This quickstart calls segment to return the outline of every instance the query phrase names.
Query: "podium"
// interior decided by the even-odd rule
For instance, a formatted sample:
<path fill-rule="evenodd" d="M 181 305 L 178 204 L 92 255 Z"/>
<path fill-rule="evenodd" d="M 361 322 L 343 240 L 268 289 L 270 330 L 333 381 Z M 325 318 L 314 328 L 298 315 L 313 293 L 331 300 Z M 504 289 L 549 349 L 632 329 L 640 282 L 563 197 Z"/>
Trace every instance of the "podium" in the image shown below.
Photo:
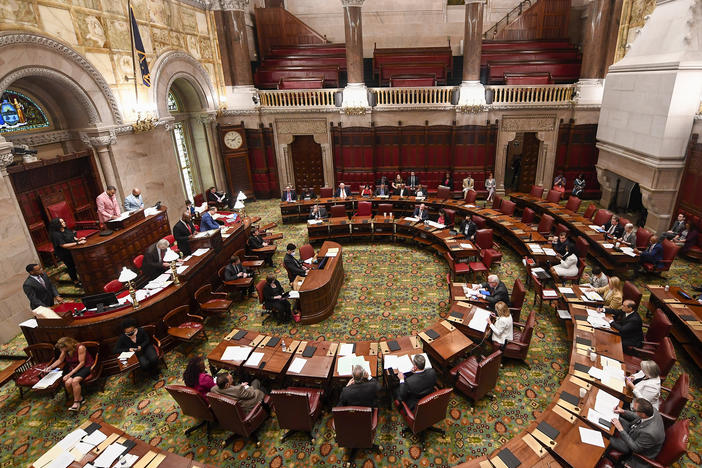
<path fill-rule="evenodd" d="M 118 230 L 125 229 L 137 223 L 145 218 L 144 209 L 139 210 L 135 211 L 126 216 L 123 216 L 127 213 L 124 213 L 116 219 L 110 220 L 106 222 L 107 228 L 114 231 Z"/>

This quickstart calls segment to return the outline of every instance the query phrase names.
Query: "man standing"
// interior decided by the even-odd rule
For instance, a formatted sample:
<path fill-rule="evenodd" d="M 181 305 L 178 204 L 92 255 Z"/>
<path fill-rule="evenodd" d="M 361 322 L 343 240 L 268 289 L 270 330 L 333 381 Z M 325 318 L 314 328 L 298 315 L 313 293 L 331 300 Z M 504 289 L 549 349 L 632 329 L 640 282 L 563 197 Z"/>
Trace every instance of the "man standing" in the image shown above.
<path fill-rule="evenodd" d="M 292 282 L 296 276 L 306 276 L 307 271 L 302 263 L 298 259 L 294 257 L 295 250 L 296 248 L 295 244 L 289 243 L 287 246 L 287 251 L 284 257 L 284 264 L 288 272 L 289 281 Z"/>
<path fill-rule="evenodd" d="M 495 304 L 501 301 L 505 302 L 510 307 L 510 299 L 508 291 L 505 284 L 501 281 L 497 275 L 492 274 L 488 276 L 488 281 L 480 285 L 480 286 L 488 291 L 490 295 L 481 295 L 481 298 L 487 301 L 491 310 L 494 310 Z"/>
<path fill-rule="evenodd" d="M 220 225 L 215 221 L 214 216 L 216 214 L 217 210 L 216 206 L 210 206 L 207 212 L 203 213 L 200 224 L 200 231 L 203 232 L 211 230 L 219 229 Z"/>
<path fill-rule="evenodd" d="M 120 215 L 121 211 L 116 196 L 116 187 L 109 185 L 104 192 L 99 195 L 96 199 L 96 201 L 99 222 L 103 224 L 112 219 Z"/>
<path fill-rule="evenodd" d="M 416 218 L 418 218 L 423 221 L 427 220 L 429 215 L 428 214 L 428 209 L 427 211 L 426 206 L 423 202 L 422 204 L 415 208 L 414 215 L 412 215 Z"/>
<path fill-rule="evenodd" d="M 659 453 L 665 440 L 665 429 L 661 415 L 652 405 L 649 401 L 642 398 L 635 398 L 632 403 L 630 412 L 615 407 L 614 411 L 620 417 L 612 419 L 612 423 L 618 431 L 618 435 L 610 439 L 610 449 L 620 452 L 625 455 L 618 461 L 633 468 L 640 468 L 649 467 L 649 464 L 633 456 L 635 453 L 653 460 Z"/>
<path fill-rule="evenodd" d="M 125 211 L 135 211 L 144 208 L 144 204 L 140 189 L 136 188 L 133 188 L 131 194 L 126 197 L 124 201 L 124 205 Z"/>
<path fill-rule="evenodd" d="M 419 354 L 413 357 L 413 365 L 412 374 L 405 378 L 404 374 L 398 371 L 398 376 L 400 383 L 397 395 L 398 399 L 406 403 L 413 412 L 420 400 L 432 392 L 436 383 L 436 374 L 433 368 L 425 369 L 426 364 L 426 360 L 423 355 Z"/>
<path fill-rule="evenodd" d="M 173 226 L 173 235 L 178 245 L 178 249 L 182 252 L 185 257 L 191 255 L 191 251 L 189 241 L 189 236 L 198 231 L 197 230 L 191 220 L 190 213 L 186 211 L 182 215 L 180 220 Z"/>
<path fill-rule="evenodd" d="M 154 279 L 167 270 L 170 264 L 163 260 L 165 255 L 169 248 L 169 243 L 166 239 L 161 239 L 149 247 L 145 250 L 142 266 L 143 275 L 150 280 Z"/>
<path fill-rule="evenodd" d="M 246 381 L 238 385 L 233 385 L 233 377 L 228 373 L 217 375 L 216 384 L 211 390 L 215 393 L 226 395 L 237 400 L 244 416 L 248 415 L 263 399 L 265 394 L 261 389 L 261 383 L 257 380 L 253 380 L 250 385 Z"/>
<path fill-rule="evenodd" d="M 64 300 L 59 294 L 55 286 L 50 280 L 43 270 L 40 264 L 30 264 L 26 266 L 26 270 L 29 274 L 28 278 L 24 281 L 23 290 L 29 300 L 31 309 L 33 310 L 40 306 L 51 307 L 55 301 L 60 303 Z"/>
<path fill-rule="evenodd" d="M 632 348 L 637 348 L 642 346 L 643 339 L 642 320 L 639 314 L 634 309 L 636 303 L 632 300 L 628 299 L 623 301 L 621 310 L 617 310 L 608 308 L 604 311 L 614 315 L 614 320 L 610 322 L 610 326 L 619 332 L 622 342 L 622 348 L 626 354 L 630 354 Z"/>
<path fill-rule="evenodd" d="M 413 189 L 419 185 L 420 185 L 419 178 L 416 176 L 414 171 L 412 171 L 409 178 L 408 177 L 407 185 L 412 189 Z"/>
<path fill-rule="evenodd" d="M 361 365 L 354 365 L 352 369 L 352 377 L 341 392 L 340 398 L 338 406 L 352 406 L 377 407 L 377 396 L 380 390 L 380 386 L 376 379 L 371 379 L 367 371 Z"/>

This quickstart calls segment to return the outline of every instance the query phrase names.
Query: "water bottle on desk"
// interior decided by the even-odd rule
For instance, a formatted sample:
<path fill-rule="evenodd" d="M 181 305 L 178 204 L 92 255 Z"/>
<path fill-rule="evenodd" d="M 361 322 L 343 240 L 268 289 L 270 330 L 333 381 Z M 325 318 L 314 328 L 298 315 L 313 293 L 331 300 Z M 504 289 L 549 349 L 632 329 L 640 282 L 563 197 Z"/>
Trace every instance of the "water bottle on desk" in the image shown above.
<path fill-rule="evenodd" d="M 282 340 L 281 347 L 282 347 L 282 351 L 285 352 L 286 352 L 286 347 L 285 342 L 286 341 Z"/>

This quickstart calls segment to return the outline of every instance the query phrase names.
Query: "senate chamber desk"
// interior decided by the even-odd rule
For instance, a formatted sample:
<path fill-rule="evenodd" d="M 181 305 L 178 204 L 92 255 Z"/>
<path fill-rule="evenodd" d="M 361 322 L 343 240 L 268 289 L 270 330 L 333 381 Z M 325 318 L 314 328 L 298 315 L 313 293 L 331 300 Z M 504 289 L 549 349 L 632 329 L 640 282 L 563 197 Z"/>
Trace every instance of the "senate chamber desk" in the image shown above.
<path fill-rule="evenodd" d="M 344 274 L 341 244 L 327 241 L 323 244 L 317 255 L 319 262 L 325 257 L 329 249 L 337 249 L 336 255 L 328 258 L 324 269 L 318 269 L 318 263 L 313 265 L 312 269 L 308 270 L 306 278 L 298 277 L 293 280 L 293 289 L 297 290 L 300 296 L 298 301 L 302 324 L 312 324 L 317 323 L 331 316 L 334 310 L 343 281 Z"/>

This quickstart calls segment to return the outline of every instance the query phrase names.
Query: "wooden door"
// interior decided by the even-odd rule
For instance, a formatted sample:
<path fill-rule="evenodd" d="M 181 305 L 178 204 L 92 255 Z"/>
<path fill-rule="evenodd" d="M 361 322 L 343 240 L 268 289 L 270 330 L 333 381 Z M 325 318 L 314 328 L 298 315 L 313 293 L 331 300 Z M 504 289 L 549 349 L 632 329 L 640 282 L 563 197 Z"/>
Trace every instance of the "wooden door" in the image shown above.
<path fill-rule="evenodd" d="M 529 193 L 533 184 L 535 183 L 535 179 L 539 157 L 540 143 L 541 143 L 534 132 L 524 133 L 522 154 L 521 161 L 521 167 L 518 185 L 518 190 L 523 193 Z M 547 190 L 551 187 L 546 187 Z"/>
<path fill-rule="evenodd" d="M 292 158 L 295 182 L 295 189 L 299 194 L 304 187 L 314 187 L 316 192 L 319 193 L 319 188 L 324 186 L 324 178 L 321 145 L 315 142 L 313 135 L 297 135 L 290 146 Z"/>
<path fill-rule="evenodd" d="M 218 125 L 221 153 L 227 178 L 228 189 L 235 197 L 241 190 L 249 197 L 254 197 L 253 184 L 249 162 L 248 148 L 246 138 L 246 133 L 243 125 Z"/>

